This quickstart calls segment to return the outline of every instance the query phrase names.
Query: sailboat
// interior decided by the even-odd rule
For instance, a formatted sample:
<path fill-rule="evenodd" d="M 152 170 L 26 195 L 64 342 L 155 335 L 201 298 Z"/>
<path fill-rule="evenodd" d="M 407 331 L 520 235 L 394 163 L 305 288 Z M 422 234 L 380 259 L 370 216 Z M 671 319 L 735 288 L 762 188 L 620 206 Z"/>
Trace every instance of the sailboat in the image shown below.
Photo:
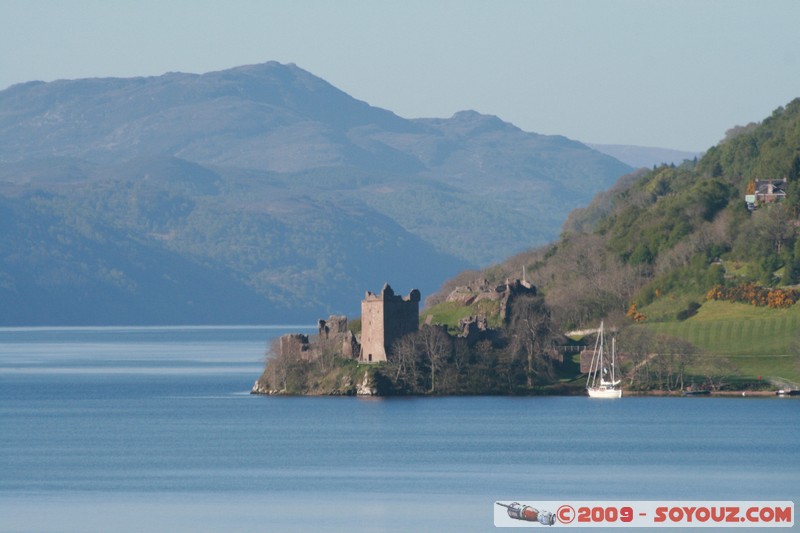
<path fill-rule="evenodd" d="M 586 386 L 589 397 L 596 398 L 621 398 L 623 392 L 619 386 L 620 381 L 615 378 L 615 339 L 612 339 L 612 347 L 610 355 L 606 353 L 604 334 L 604 324 L 601 322 L 591 362 Z"/>

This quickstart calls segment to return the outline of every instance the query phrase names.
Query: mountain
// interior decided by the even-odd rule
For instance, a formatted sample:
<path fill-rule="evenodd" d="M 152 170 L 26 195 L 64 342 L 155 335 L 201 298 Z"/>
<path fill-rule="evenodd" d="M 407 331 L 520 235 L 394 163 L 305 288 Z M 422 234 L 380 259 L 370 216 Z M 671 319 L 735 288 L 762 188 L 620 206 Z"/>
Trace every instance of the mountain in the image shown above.
<path fill-rule="evenodd" d="M 281 183 L 233 179 L 180 159 L 162 157 L 134 159 L 119 166 L 104 166 L 69 160 L 48 160 L 42 166 L 48 173 L 14 173 L 37 186 L 6 184 L 0 207 L 0 221 L 3 227 L 0 287 L 5 304 L 3 324 L 119 323 L 136 324 L 309 322 L 316 315 L 353 309 L 365 287 L 380 286 L 388 269 L 401 286 L 419 285 L 432 292 L 438 278 L 467 264 L 442 252 L 366 205 L 346 199 L 323 200 L 298 194 L 288 195 Z M 418 255 L 426 261 L 413 260 Z"/>
<path fill-rule="evenodd" d="M 371 126 L 382 129 L 408 130 L 409 123 L 389 112 L 356 100 L 296 66 L 267 63 L 200 75 L 173 73 L 151 78 L 62 80 L 50 83 L 34 82 L 13 86 L 0 94 L 0 137 L 3 141 L 0 160 L 9 161 L 55 156 L 66 156 L 106 163 L 123 161 L 137 156 L 170 155 L 201 163 L 284 171 L 295 171 L 319 167 L 363 164 L 370 156 L 347 138 L 346 132 L 354 128 Z"/>
<path fill-rule="evenodd" d="M 702 156 L 701 152 L 692 152 L 661 148 L 624 145 L 594 144 L 588 144 L 586 145 L 600 152 L 611 156 L 635 168 L 650 168 L 664 164 L 671 164 L 680 165 L 686 160 L 693 160 Z"/>
<path fill-rule="evenodd" d="M 451 273 L 485 264 L 553 238 L 570 209 L 584 204 L 632 168 L 580 143 L 565 138 L 525 132 L 497 118 L 465 110 L 448 119 L 406 119 L 353 98 L 297 66 L 272 62 L 199 75 L 178 73 L 146 78 L 65 80 L 19 84 L 0 92 L 0 295 L 8 304 L 0 317 L 2 324 L 172 323 L 242 323 L 311 320 L 330 312 L 354 312 L 364 290 L 378 288 L 385 282 L 430 293 Z"/>

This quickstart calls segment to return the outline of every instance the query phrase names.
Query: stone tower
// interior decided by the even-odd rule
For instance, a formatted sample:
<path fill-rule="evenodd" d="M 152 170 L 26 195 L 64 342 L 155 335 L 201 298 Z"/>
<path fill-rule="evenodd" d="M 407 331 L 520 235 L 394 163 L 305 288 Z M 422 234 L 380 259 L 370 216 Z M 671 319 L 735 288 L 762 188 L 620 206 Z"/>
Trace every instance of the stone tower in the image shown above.
<path fill-rule="evenodd" d="M 361 307 L 362 330 L 360 362 L 375 362 L 386 361 L 395 341 L 406 334 L 419 330 L 419 313 L 420 291 L 416 289 L 411 290 L 407 297 L 403 297 L 395 294 L 389 285 L 385 284 L 379 295 L 367 292 Z"/>

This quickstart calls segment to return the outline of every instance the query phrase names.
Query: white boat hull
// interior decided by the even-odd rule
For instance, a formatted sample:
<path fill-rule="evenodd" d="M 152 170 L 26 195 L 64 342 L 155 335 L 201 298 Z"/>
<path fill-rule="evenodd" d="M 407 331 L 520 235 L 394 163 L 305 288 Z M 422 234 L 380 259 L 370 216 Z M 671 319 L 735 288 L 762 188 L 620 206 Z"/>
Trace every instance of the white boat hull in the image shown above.
<path fill-rule="evenodd" d="M 589 397 L 596 398 L 622 398 L 622 390 L 617 388 L 605 387 L 599 387 L 597 388 L 587 388 L 588 393 Z"/>

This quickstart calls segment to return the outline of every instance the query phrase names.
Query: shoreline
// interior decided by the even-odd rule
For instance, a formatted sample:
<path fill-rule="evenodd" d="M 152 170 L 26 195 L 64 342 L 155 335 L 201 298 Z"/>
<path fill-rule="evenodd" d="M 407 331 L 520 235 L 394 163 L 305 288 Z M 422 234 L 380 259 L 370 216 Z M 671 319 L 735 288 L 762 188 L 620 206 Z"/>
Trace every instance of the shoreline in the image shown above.
<path fill-rule="evenodd" d="M 251 395 L 260 396 L 285 397 L 317 397 L 396 398 L 435 398 L 458 397 L 514 397 L 518 398 L 531 397 L 589 397 L 583 392 L 569 393 L 546 391 L 540 391 L 529 394 L 440 394 L 384 394 L 374 393 L 368 394 L 348 393 L 304 393 L 292 394 L 275 391 L 263 392 L 254 390 L 249 391 Z M 746 390 L 714 391 L 698 394 L 684 394 L 684 391 L 668 391 L 664 390 L 652 391 L 631 391 L 623 390 L 622 398 L 629 397 L 662 397 L 689 398 L 693 397 L 704 398 L 712 397 L 739 398 L 785 398 L 796 397 L 800 399 L 800 395 L 780 395 L 776 391 L 758 390 Z"/>
<path fill-rule="evenodd" d="M 710 391 L 707 393 L 684 393 L 684 391 L 627 391 L 623 390 L 623 396 L 663 396 L 686 397 L 781 397 L 776 391 L 760 390 L 738 390 Z"/>

